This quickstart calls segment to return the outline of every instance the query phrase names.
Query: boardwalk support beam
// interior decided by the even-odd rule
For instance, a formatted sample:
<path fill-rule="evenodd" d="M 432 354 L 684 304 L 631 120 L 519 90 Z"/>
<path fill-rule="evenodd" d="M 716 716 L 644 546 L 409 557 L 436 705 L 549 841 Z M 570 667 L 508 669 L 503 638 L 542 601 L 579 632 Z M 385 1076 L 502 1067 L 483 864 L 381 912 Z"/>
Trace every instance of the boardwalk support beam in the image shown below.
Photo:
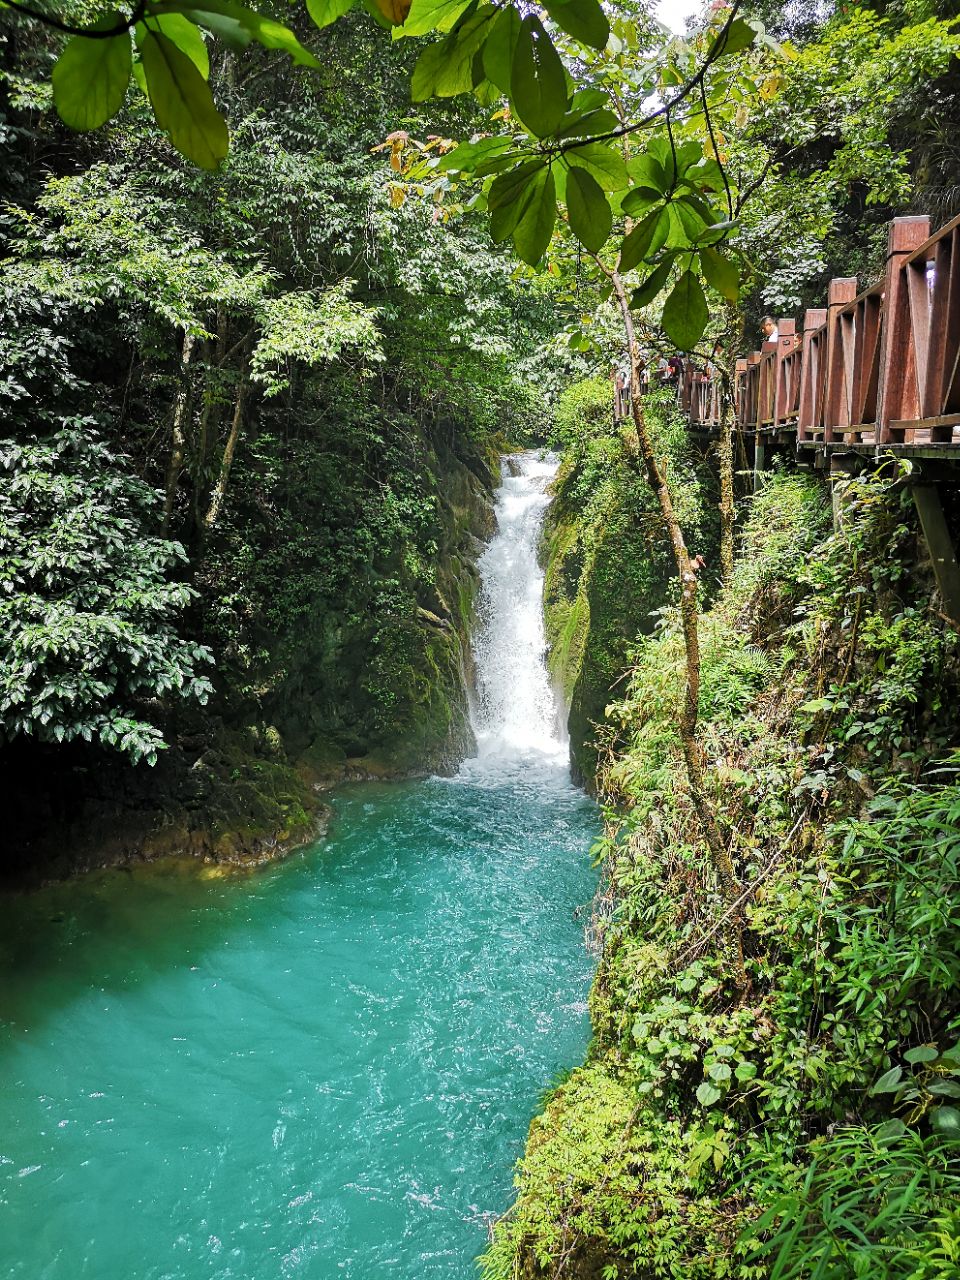
<path fill-rule="evenodd" d="M 945 614 L 956 624 L 960 624 L 960 570 L 952 540 L 944 515 L 938 488 L 935 484 L 921 484 L 911 485 L 911 491 L 917 510 L 923 534 L 932 563 Z"/>
<path fill-rule="evenodd" d="M 762 474 L 768 470 L 767 455 L 767 448 L 766 443 L 758 433 L 755 440 L 754 470 L 753 479 L 753 487 L 755 492 L 761 487 L 762 481 Z"/>

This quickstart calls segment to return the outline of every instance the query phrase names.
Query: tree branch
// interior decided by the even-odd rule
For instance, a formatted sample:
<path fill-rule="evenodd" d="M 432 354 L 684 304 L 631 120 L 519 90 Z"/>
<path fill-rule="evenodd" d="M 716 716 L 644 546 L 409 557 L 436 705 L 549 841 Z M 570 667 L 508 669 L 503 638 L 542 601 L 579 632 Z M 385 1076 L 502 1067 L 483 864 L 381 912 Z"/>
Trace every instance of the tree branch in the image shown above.
<path fill-rule="evenodd" d="M 45 25 L 67 34 L 93 39 L 109 39 L 126 33 L 143 18 L 146 6 L 146 0 L 139 0 L 130 18 L 110 28 L 104 29 L 81 28 L 73 25 L 24 3 L 20 0 L 4 0 L 9 8 L 36 20 Z"/>

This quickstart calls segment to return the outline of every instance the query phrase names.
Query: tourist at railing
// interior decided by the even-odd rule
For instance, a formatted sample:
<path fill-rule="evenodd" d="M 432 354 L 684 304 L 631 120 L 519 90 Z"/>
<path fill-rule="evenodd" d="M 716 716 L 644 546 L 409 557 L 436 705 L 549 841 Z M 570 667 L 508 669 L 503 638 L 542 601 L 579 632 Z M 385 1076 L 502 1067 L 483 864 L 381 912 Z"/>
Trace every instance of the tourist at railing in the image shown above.
<path fill-rule="evenodd" d="M 615 370 L 614 381 L 614 413 L 615 421 L 619 421 L 629 416 L 630 400 L 630 376 L 622 367 Z"/>
<path fill-rule="evenodd" d="M 779 335 L 777 321 L 772 317 L 768 315 L 763 317 L 761 328 L 764 336 L 763 342 L 777 342 Z"/>

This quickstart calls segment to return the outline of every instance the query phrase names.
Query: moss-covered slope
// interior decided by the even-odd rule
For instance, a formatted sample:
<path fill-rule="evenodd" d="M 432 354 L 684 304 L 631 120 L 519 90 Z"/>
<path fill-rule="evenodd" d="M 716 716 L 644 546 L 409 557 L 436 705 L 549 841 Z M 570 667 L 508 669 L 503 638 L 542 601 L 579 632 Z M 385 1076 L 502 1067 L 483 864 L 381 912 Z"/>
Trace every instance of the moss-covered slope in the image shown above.
<path fill-rule="evenodd" d="M 557 414 L 557 430 L 566 447 L 544 529 L 545 603 L 550 672 L 568 708 L 571 760 L 576 778 L 591 784 L 598 765 L 596 730 L 628 666 L 638 638 L 653 631 L 670 574 L 670 551 L 655 503 L 631 459 L 620 432 L 610 420 L 610 384 L 598 379 L 577 384 L 562 395 Z M 668 396 L 651 399 L 650 420 L 659 445 L 680 485 L 680 515 L 690 544 L 710 557 L 714 537 L 703 490 L 705 468 L 692 450 Z"/>

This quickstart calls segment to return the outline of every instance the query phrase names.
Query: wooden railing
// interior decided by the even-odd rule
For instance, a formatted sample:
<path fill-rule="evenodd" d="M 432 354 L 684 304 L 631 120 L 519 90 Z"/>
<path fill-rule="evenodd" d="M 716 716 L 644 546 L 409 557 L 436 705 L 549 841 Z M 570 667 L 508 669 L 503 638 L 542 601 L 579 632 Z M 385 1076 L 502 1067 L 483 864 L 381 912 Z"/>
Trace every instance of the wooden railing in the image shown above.
<path fill-rule="evenodd" d="M 807 310 L 800 335 L 792 319 L 779 320 L 778 340 L 737 361 L 735 403 L 739 427 L 758 436 L 794 435 L 800 447 L 837 445 L 960 446 L 960 216 L 930 236 L 929 217 L 898 217 L 890 225 L 884 278 L 858 294 L 856 278 L 837 278 L 830 282 L 826 307 Z M 688 365 L 681 390 L 681 402 L 692 424 L 710 428 L 720 421 L 719 375 L 715 367 Z"/>

